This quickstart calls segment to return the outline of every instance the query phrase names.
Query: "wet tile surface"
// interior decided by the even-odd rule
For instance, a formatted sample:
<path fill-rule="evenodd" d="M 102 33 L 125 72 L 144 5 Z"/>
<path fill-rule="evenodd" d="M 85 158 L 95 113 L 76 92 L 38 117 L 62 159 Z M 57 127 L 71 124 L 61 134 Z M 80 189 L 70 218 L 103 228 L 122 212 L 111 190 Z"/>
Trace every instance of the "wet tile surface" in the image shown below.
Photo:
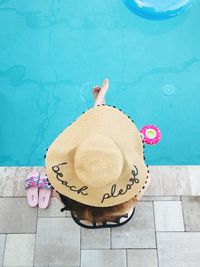
<path fill-rule="evenodd" d="M 188 195 L 192 195 L 192 186 L 190 180 L 191 180 L 190 175 L 191 177 L 190 173 L 194 169 L 189 166 L 149 166 L 151 178 L 151 184 L 147 191 L 144 195 L 165 196 L 169 196 Z M 197 184 L 198 187 L 200 187 L 200 181 L 195 180 Z M 199 173 L 199 169 L 198 167 L 198 171 Z"/>
<path fill-rule="evenodd" d="M 184 231 L 184 226 L 182 210 L 181 201 L 154 201 L 155 222 L 156 230 L 157 231 Z"/>
<path fill-rule="evenodd" d="M 35 266 L 39 267 L 50 266 L 48 267 L 76 266 L 80 266 L 80 228 L 73 222 L 71 218 L 38 218 L 37 231 L 36 243 L 35 258 Z"/>
<path fill-rule="evenodd" d="M 146 266 L 153 267 L 157 267 L 158 265 L 157 257 L 157 253 L 156 249 L 133 249 L 131 250 L 127 250 L 127 258 L 128 262 L 127 267 L 148 267 Z M 148 265 L 147 263 L 148 261 Z"/>
<path fill-rule="evenodd" d="M 95 267 L 103 267 L 101 266 L 110 267 L 126 267 L 126 251 L 124 250 L 82 250 L 81 255 L 81 267 L 90 267 L 95 265 Z"/>
<path fill-rule="evenodd" d="M 35 233 L 36 231 L 37 209 L 38 208 L 33 208 L 29 207 L 26 199 L 24 198 L 0 198 L 0 233 Z"/>
<path fill-rule="evenodd" d="M 135 213 L 130 221 L 126 224 L 120 227 L 120 229 L 114 227 L 111 231 L 112 248 L 154 248 L 156 247 L 155 238 L 154 221 L 153 212 L 153 206 L 152 202 L 138 202 L 136 206 Z"/>
<path fill-rule="evenodd" d="M 196 196 L 200 195 L 200 166 L 149 166 L 151 178 L 151 183 L 149 187 L 145 192 L 145 196 L 169 196 L 188 195 L 192 195 Z M 25 196 L 24 183 L 25 178 L 28 173 L 34 169 L 37 169 L 41 174 L 45 169 L 41 166 L 36 167 L 0 167 L 0 196 L 8 197 L 11 196 Z"/>
<path fill-rule="evenodd" d="M 182 203 L 183 209 L 184 219 L 186 230 L 187 231 L 200 231 L 200 196 L 187 196 L 189 197 L 183 196 L 182 199 Z"/>
<path fill-rule="evenodd" d="M 37 170 L 40 172 L 44 171 L 44 167 L 0 167 L 0 197 L 13 197 L 13 196 L 17 197 L 21 197 L 26 196 L 26 192 L 24 187 L 24 183 L 25 179 L 29 172 L 33 170 Z"/>
<path fill-rule="evenodd" d="M 200 265 L 200 255 L 199 251 L 200 245 L 200 233 L 179 232 L 175 233 L 170 232 L 168 233 L 159 233 L 158 231 L 157 236 L 158 251 L 159 263 L 159 267 L 199 267 Z"/>
<path fill-rule="evenodd" d="M 191 194 L 187 194 L 189 195 L 196 196 L 200 196 L 200 166 L 196 165 L 198 166 L 190 166 L 188 167 L 189 177 L 191 188 L 191 192 L 192 190 Z"/>
<path fill-rule="evenodd" d="M 35 234 L 8 234 L 6 238 L 6 243 L 4 260 L 3 265 L 5 267 L 32 267 L 33 265 L 34 254 L 35 244 Z"/>

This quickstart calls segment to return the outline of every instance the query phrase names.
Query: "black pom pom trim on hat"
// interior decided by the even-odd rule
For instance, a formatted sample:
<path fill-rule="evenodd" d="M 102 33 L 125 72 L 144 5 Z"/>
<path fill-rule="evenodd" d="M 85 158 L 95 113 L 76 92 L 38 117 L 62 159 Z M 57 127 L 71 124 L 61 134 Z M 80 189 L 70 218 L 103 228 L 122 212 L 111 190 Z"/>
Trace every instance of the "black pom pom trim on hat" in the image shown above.
<path fill-rule="evenodd" d="M 53 190 L 54 188 L 50 182 L 48 178 L 48 176 L 47 178 L 48 186 L 49 184 L 52 188 Z M 46 177 L 47 175 L 46 173 Z"/>
<path fill-rule="evenodd" d="M 98 107 L 101 106 L 109 106 L 117 109 L 125 115 L 126 115 L 127 118 L 131 120 L 132 123 L 135 123 L 134 120 L 130 119 L 132 118 L 124 112 L 119 108 L 118 108 L 115 106 L 104 104 L 100 104 L 102 105 L 97 105 Z M 143 148 L 143 157 L 144 161 L 146 159 L 145 156 L 144 150 L 145 148 L 145 144 L 142 136 L 140 134 L 141 140 L 142 138 Z M 149 167 L 145 162 L 145 164 L 147 168 L 147 173 L 150 173 L 148 166 Z M 46 150 L 46 154 L 44 155 L 44 159 L 46 158 L 47 150 L 48 152 L 49 146 Z M 49 181 L 47 177 L 48 182 L 49 186 L 50 184 L 53 190 L 54 188 Z M 77 120 L 77 119 L 73 121 L 69 124 L 68 125 L 68 126 L 73 125 L 71 124 Z M 149 177 L 147 176 L 145 183 L 146 185 L 147 181 L 147 180 Z M 143 191 L 145 188 L 145 186 L 143 186 L 142 189 Z M 83 112 L 81 113 L 83 114 L 87 112 L 85 111 Z M 62 132 L 60 133 L 64 132 L 65 128 L 64 128 Z M 136 199 L 138 195 L 135 195 Z M 141 190 L 138 192 L 141 193 Z M 95 107 L 90 108 L 92 109 Z M 89 108 L 88 112 L 90 110 Z"/>

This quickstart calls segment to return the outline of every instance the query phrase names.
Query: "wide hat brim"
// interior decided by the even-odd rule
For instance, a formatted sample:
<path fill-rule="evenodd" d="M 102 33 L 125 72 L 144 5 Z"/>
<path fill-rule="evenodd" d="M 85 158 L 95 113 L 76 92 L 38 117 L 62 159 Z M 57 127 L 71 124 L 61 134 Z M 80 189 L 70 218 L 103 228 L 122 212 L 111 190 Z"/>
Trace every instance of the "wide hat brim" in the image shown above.
<path fill-rule="evenodd" d="M 134 197 L 138 200 L 139 197 L 145 189 L 148 177 L 148 169 L 144 160 L 142 139 L 139 131 L 132 120 L 124 113 L 115 107 L 106 105 L 100 105 L 86 111 L 70 125 L 52 142 L 47 151 L 45 161 L 46 172 L 49 181 L 56 191 L 74 200 L 87 205 L 99 207 L 105 207 L 117 205 L 129 200 Z M 113 140 L 120 149 L 123 155 L 123 169 L 120 176 L 116 182 L 108 184 L 104 187 L 96 188 L 83 183 L 76 174 L 74 164 L 74 158 L 76 150 L 81 143 L 83 141 L 89 136 L 95 135 L 99 134 L 107 136 Z"/>

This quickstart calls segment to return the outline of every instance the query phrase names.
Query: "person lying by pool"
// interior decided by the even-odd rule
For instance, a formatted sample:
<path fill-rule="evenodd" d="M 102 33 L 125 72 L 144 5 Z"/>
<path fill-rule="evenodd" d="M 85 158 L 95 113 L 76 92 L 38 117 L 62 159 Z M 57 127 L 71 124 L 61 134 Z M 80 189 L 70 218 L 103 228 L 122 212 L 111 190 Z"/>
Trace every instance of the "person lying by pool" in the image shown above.
<path fill-rule="evenodd" d="M 122 225 L 128 222 L 134 214 L 136 205 L 149 185 L 150 179 L 148 168 L 144 162 L 143 151 L 143 143 L 139 131 L 132 120 L 124 113 L 119 109 L 114 106 L 106 105 L 105 97 L 109 87 L 109 80 L 105 79 L 102 86 L 95 86 L 93 89 L 94 107 L 84 112 L 56 138 L 47 150 L 45 162 L 47 175 L 49 183 L 54 188 L 57 198 L 65 205 L 60 211 L 70 210 L 72 217 L 76 223 L 85 228 L 95 228 L 114 227 Z"/>

